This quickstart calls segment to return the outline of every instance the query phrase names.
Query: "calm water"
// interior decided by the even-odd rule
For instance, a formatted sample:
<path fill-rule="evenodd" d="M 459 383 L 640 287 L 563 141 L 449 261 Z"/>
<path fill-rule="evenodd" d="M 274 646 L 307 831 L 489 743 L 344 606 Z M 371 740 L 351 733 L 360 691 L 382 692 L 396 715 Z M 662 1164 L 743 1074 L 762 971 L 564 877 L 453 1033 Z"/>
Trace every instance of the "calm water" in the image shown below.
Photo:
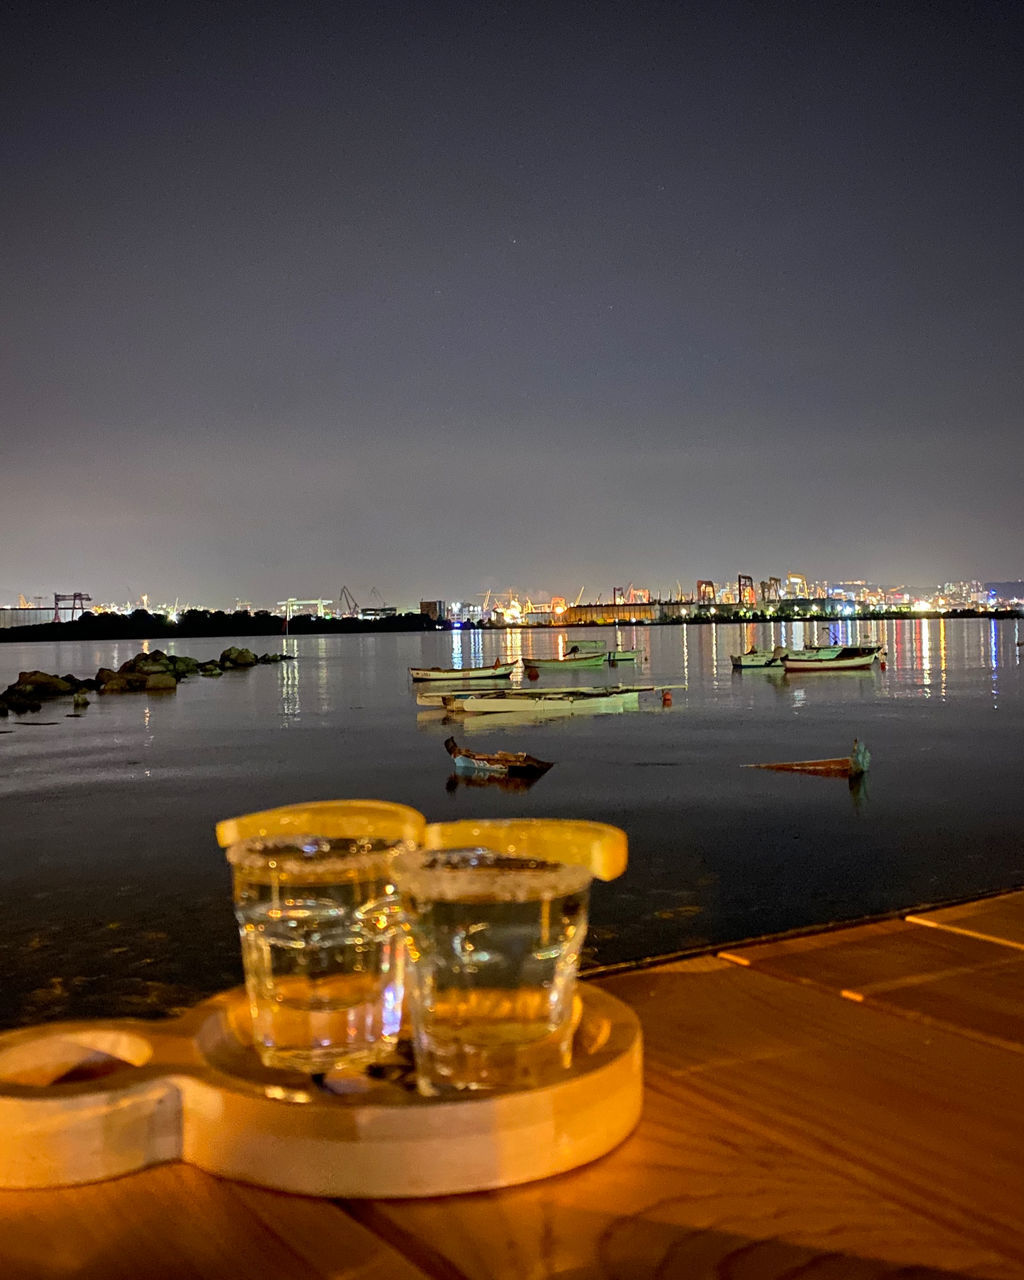
<path fill-rule="evenodd" d="M 849 624 L 836 634 L 882 638 L 888 647 L 886 670 L 798 676 L 732 671 L 728 655 L 740 646 L 809 642 L 801 626 L 620 628 L 617 642 L 644 651 L 640 666 L 575 673 L 567 683 L 631 682 L 675 685 L 670 708 L 650 694 L 642 711 L 526 724 L 448 724 L 418 706 L 406 672 L 409 665 L 477 665 L 523 651 L 542 655 L 555 650 L 559 634 L 482 632 L 256 639 L 252 648 L 284 647 L 297 661 L 183 683 L 170 695 L 95 696 L 80 717 L 69 717 L 70 701 L 49 705 L 39 716 L 0 720 L 0 828 L 3 832 L 0 1027 L 53 1018 L 147 1014 L 175 1009 L 241 979 L 227 868 L 212 836 L 218 818 L 284 803 L 334 797 L 377 797 L 412 804 L 433 820 L 478 816 L 586 817 L 622 825 L 630 837 L 630 869 L 619 882 L 595 887 L 587 962 L 612 963 L 1024 884 L 1021 787 L 1024 623 L 957 620 Z M 529 792 L 509 792 L 494 786 L 447 786 L 450 772 L 442 740 L 451 733 L 476 749 L 522 749 L 558 763 Z M 133 656 L 139 641 L 101 645 L 0 645 L 3 685 L 30 667 L 84 676 Z M 743 769 L 745 763 L 847 754 L 855 736 L 869 744 L 873 767 L 859 790 L 846 782 Z M 167 647 L 199 658 L 216 657 L 229 640 L 185 639 Z M 613 631 L 596 629 L 579 635 L 612 641 Z M 567 682 L 545 672 L 538 685 Z"/>

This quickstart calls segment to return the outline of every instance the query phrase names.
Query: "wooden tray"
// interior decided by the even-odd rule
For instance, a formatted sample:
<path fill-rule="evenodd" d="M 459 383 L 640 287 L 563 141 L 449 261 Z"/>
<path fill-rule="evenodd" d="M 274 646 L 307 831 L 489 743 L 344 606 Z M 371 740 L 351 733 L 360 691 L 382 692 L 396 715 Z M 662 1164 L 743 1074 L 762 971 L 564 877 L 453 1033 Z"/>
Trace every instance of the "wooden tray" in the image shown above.
<path fill-rule="evenodd" d="M 0 1034 L 0 1188 L 41 1188 L 99 1181 L 178 1159 L 214 1174 L 291 1192 L 321 1196 L 386 1198 L 440 1195 L 502 1187 L 563 1172 L 601 1156 L 622 1141 L 638 1123 L 642 1101 L 642 1039 L 637 1015 L 612 996 L 582 983 L 572 1069 L 556 1083 L 530 1090 L 452 1100 L 425 1099 L 400 1083 L 358 1076 L 342 1094 L 322 1089 L 302 1075 L 263 1068 L 253 1047 L 245 991 L 239 987 L 205 1001 L 180 1018 L 159 1022 L 136 1020 L 57 1023 Z"/>

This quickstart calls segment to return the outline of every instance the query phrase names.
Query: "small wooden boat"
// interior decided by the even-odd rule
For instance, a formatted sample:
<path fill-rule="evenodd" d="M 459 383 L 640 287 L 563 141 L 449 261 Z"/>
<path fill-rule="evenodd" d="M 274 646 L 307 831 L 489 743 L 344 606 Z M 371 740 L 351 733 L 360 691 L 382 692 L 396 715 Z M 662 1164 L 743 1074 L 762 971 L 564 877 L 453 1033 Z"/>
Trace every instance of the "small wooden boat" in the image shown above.
<path fill-rule="evenodd" d="M 846 671 L 868 669 L 883 652 L 883 646 L 878 644 L 857 645 L 833 645 L 789 652 L 781 658 L 782 666 L 787 673 L 795 672 Z"/>
<path fill-rule="evenodd" d="M 783 658 L 787 652 L 784 647 L 776 645 L 772 650 L 758 650 L 755 646 L 740 655 L 730 654 L 730 660 L 734 670 L 755 669 L 762 669 L 768 667 L 777 667 L 781 669 Z"/>
<path fill-rule="evenodd" d="M 537 777 L 553 767 L 553 762 L 543 761 L 524 752 L 477 753 L 458 745 L 453 737 L 449 737 L 444 744 L 453 761 L 455 773 L 466 775 L 477 775 L 527 777 Z"/>
<path fill-rule="evenodd" d="M 640 656 L 640 651 L 635 649 L 619 649 L 608 652 L 607 656 L 607 661 L 613 665 L 620 663 L 635 662 L 639 660 Z"/>
<path fill-rule="evenodd" d="M 605 650 L 598 651 L 594 650 L 580 651 L 574 646 L 568 650 L 562 658 L 544 658 L 522 657 L 523 665 L 527 672 L 533 670 L 538 671 L 550 669 L 579 668 L 593 668 L 603 666 L 606 660 Z"/>
<path fill-rule="evenodd" d="M 844 757 L 801 761 L 758 764 L 747 765 L 742 767 L 781 771 L 787 771 L 822 776 L 854 778 L 863 775 L 868 769 L 870 762 L 870 754 L 864 745 L 855 738 L 851 755 Z"/>
<path fill-rule="evenodd" d="M 488 679 L 509 677 L 515 667 L 515 662 L 503 663 L 499 660 L 487 667 L 442 668 L 438 667 L 424 668 L 409 668 L 409 675 L 414 682 L 425 681 L 441 681 L 460 682 L 466 680 Z"/>
<path fill-rule="evenodd" d="M 469 698 L 478 698 L 491 694 L 507 702 L 549 700 L 558 695 L 570 695 L 578 699 L 595 696 L 604 697 L 629 693 L 651 693 L 661 686 L 647 685 L 641 686 L 616 684 L 612 685 L 569 685 L 546 687 L 530 686 L 482 687 L 477 685 L 458 690 L 424 690 L 415 692 L 417 705 L 424 707 L 453 707 Z M 681 688 L 686 686 L 675 685 L 668 688 Z"/>
<path fill-rule="evenodd" d="M 449 713 L 479 714 L 506 713 L 555 715 L 560 714 L 571 714 L 577 711 L 590 712 L 632 710 L 639 709 L 639 690 L 626 690 L 613 692 L 568 692 L 550 693 L 542 690 L 532 694 L 497 692 L 480 695 L 453 696 L 444 699 L 443 705 Z"/>

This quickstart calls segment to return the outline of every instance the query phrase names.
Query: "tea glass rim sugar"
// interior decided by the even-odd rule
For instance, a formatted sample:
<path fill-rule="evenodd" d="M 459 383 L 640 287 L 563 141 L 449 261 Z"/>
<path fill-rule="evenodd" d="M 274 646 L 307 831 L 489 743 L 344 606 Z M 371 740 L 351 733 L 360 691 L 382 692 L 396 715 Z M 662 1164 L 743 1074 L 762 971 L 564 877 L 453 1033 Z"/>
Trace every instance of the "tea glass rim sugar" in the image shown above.
<path fill-rule="evenodd" d="M 419 849 L 396 856 L 393 866 L 411 962 L 408 976 L 417 1088 L 422 1096 L 457 1096 L 468 1091 L 517 1089 L 552 1082 L 570 1067 L 576 973 L 586 928 L 591 868 L 477 845 L 461 848 Z"/>

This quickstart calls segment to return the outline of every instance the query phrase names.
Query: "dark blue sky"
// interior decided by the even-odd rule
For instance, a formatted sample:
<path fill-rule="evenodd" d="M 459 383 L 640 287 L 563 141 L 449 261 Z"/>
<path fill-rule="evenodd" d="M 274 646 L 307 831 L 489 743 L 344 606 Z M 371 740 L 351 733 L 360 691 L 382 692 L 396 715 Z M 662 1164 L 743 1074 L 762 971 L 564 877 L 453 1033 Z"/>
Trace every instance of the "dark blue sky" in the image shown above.
<path fill-rule="evenodd" d="M 948 578 L 1018 578 L 1024 571 L 1019 511 L 1022 473 L 1022 31 L 1017 3 L 578 3 L 130 5 L 11 3 L 2 6 L 2 470 L 0 597 L 81 589 L 102 600 L 139 595 L 220 604 L 377 591 L 397 605 L 515 586 L 524 593 L 596 596 L 628 581 L 666 591 L 741 573 L 930 584 Z"/>

